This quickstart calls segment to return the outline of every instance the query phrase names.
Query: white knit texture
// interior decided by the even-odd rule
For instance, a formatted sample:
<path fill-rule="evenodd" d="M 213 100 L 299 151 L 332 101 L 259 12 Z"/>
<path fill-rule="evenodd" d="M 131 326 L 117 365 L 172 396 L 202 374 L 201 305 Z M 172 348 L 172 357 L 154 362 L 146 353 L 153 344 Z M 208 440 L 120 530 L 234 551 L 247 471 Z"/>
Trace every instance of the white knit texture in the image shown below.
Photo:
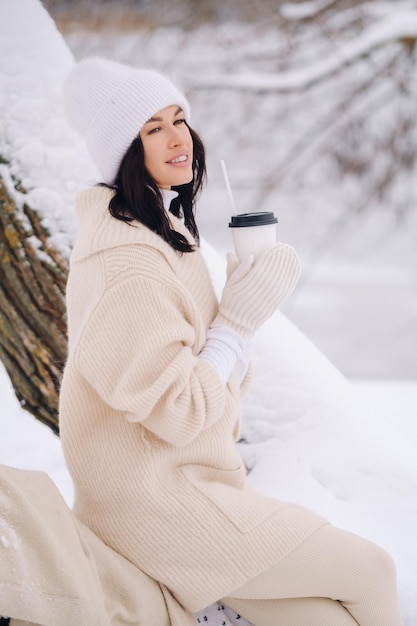
<path fill-rule="evenodd" d="M 69 122 L 84 138 L 90 153 L 98 168 L 105 184 L 113 184 L 123 157 L 132 142 L 148 119 L 167 106 L 178 105 L 183 109 L 185 119 L 189 121 L 190 111 L 187 99 L 166 77 L 153 70 L 147 69 L 137 69 L 105 59 L 91 58 L 78 63 L 69 74 L 64 85 L 63 95 L 65 108 Z"/>
<path fill-rule="evenodd" d="M 246 341 L 252 338 L 261 325 L 272 315 L 290 294 L 297 284 L 300 273 L 300 267 L 298 257 L 294 249 L 288 244 L 279 243 L 259 257 L 249 257 L 238 264 L 234 257 L 229 258 L 229 265 L 233 270 L 228 272 L 228 278 L 223 291 L 218 314 L 214 323 L 229 326 L 234 330 Z"/>
<path fill-rule="evenodd" d="M 209 329 L 205 346 L 200 353 L 199 357 L 207 360 L 211 363 L 218 373 L 223 383 L 228 381 L 233 370 L 238 362 L 243 359 L 245 352 L 245 343 L 238 333 L 229 327 L 220 325 Z"/>

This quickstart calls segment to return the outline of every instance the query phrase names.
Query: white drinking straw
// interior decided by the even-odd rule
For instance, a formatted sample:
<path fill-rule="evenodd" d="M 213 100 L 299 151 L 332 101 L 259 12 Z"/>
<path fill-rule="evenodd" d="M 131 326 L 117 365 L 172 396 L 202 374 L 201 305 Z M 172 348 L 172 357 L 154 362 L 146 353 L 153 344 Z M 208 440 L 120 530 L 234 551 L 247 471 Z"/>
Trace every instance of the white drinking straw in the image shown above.
<path fill-rule="evenodd" d="M 221 159 L 220 163 L 222 168 L 226 186 L 229 197 L 233 212 L 231 213 L 236 216 L 236 208 L 232 192 L 228 175 L 226 168 L 225 161 Z"/>

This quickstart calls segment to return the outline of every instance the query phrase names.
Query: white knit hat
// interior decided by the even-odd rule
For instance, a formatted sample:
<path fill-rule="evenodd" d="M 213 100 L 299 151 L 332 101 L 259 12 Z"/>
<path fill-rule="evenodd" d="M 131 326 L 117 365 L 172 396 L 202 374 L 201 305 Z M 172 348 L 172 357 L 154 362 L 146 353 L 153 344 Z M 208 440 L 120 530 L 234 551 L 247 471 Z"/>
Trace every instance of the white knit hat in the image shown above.
<path fill-rule="evenodd" d="M 170 105 L 178 105 L 183 109 L 185 120 L 189 121 L 190 111 L 187 99 L 167 78 L 153 70 L 137 69 L 101 58 L 91 58 L 76 64 L 64 83 L 64 103 L 68 119 L 71 125 L 83 135 L 91 155 L 96 164 L 105 183 L 110 184 L 114 183 L 122 159 L 130 145 L 144 124 L 157 112 Z"/>

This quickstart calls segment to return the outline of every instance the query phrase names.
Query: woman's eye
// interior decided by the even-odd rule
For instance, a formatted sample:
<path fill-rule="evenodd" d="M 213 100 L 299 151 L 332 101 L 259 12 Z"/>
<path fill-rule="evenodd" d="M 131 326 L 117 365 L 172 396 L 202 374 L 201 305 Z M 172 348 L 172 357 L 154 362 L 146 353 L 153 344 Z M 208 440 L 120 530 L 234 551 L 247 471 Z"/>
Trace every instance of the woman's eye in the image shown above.
<path fill-rule="evenodd" d="M 176 125 L 182 124 L 185 123 L 185 119 L 184 118 L 180 118 L 178 119 L 173 123 Z"/>
<path fill-rule="evenodd" d="M 160 127 L 156 127 L 152 129 L 151 129 L 148 134 L 156 134 L 160 129 Z"/>

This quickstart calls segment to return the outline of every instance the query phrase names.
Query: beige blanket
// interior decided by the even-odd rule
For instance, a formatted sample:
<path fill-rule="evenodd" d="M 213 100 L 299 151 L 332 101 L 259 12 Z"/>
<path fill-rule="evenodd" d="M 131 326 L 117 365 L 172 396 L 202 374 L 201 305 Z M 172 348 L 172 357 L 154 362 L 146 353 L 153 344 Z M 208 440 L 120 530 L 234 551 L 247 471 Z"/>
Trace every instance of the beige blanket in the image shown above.
<path fill-rule="evenodd" d="M 29 623 L 44 626 L 68 626 L 73 623 L 82 626 L 195 626 L 193 615 L 184 611 L 167 590 L 108 547 L 86 527 L 77 520 L 48 476 L 41 472 L 21 470 L 0 465 L 0 615 L 11 617 L 11 626 L 22 626 Z"/>

